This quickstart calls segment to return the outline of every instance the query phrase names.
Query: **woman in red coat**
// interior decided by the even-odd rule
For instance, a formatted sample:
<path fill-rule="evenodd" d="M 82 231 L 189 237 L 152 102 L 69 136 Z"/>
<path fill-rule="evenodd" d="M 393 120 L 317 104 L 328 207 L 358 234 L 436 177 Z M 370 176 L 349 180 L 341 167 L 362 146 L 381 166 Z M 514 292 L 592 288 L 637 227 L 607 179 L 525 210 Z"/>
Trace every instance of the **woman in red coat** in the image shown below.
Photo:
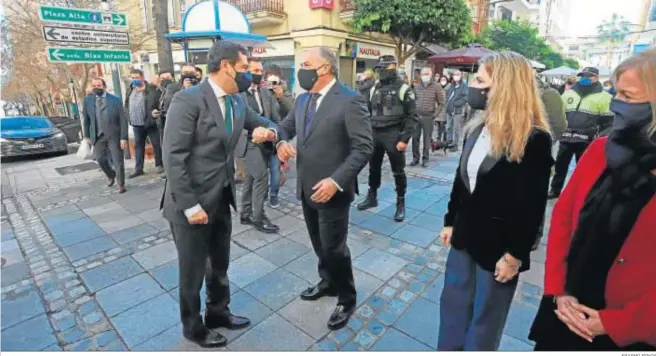
<path fill-rule="evenodd" d="M 529 337 L 536 342 L 535 350 L 604 351 L 639 351 L 656 350 L 656 99 L 656 50 L 650 50 L 627 60 L 616 69 L 615 76 L 617 95 L 610 106 L 615 115 L 611 136 L 594 141 L 580 160 L 568 185 L 554 208 L 547 248 L 544 296 Z"/>

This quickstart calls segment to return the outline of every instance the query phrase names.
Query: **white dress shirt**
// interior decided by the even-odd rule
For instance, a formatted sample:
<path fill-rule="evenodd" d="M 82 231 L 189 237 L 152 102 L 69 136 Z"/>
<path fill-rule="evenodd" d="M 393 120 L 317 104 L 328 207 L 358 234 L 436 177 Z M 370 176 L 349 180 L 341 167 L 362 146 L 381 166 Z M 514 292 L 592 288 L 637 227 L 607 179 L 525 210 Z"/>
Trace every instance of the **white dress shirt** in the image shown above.
<path fill-rule="evenodd" d="M 259 111 L 258 113 L 262 114 L 264 113 L 263 106 L 259 91 L 257 87 L 253 88 L 251 87 L 249 90 L 254 97 L 258 105 Z"/>
<path fill-rule="evenodd" d="M 484 126 L 474 145 L 470 154 L 467 164 L 467 170 L 468 178 L 470 185 L 471 192 L 473 192 L 475 188 L 477 179 L 478 172 L 482 163 L 487 156 L 490 148 L 490 144 L 491 144 L 488 131 Z"/>
<path fill-rule="evenodd" d="M 323 100 L 338 80 L 334 79 L 332 81 L 328 83 L 325 87 L 318 92 L 318 94 L 320 94 L 319 98 L 317 99 L 316 110 L 319 108 Z"/>

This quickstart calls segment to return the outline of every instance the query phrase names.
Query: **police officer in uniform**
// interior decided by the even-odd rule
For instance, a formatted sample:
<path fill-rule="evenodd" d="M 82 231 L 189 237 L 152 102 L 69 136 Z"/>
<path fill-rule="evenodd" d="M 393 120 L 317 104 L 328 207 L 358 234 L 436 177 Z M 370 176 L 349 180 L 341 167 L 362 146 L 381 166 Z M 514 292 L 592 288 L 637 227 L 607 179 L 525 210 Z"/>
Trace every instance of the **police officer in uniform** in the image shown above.
<path fill-rule="evenodd" d="M 377 191 L 381 183 L 381 168 L 385 152 L 388 155 L 396 186 L 397 198 L 396 210 L 394 218 L 398 223 L 405 219 L 405 196 L 407 185 L 407 180 L 405 172 L 405 151 L 415 129 L 418 123 L 418 119 L 415 110 L 415 93 L 403 80 L 397 72 L 397 63 L 395 57 L 390 55 L 380 56 L 378 64 L 374 68 L 377 72 L 379 81 L 371 89 L 368 93 L 363 93 L 366 97 L 371 114 L 374 143 L 374 151 L 369 163 L 369 190 L 366 198 L 357 206 L 359 210 L 364 210 L 378 206 Z"/>

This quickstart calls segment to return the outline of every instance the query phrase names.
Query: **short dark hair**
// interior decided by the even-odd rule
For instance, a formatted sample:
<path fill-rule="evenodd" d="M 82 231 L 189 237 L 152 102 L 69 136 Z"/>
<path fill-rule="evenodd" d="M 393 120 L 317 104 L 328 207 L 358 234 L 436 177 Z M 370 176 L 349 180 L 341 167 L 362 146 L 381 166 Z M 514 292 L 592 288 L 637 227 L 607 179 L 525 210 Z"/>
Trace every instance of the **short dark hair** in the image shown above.
<path fill-rule="evenodd" d="M 198 73 L 199 71 L 202 76 L 203 72 L 203 71 L 200 67 L 196 66 L 195 69 Z"/>
<path fill-rule="evenodd" d="M 180 65 L 180 69 L 181 71 L 183 67 L 192 67 L 196 68 L 194 64 L 189 62 L 185 62 Z"/>
<path fill-rule="evenodd" d="M 138 74 L 140 76 L 144 76 L 143 71 L 139 69 L 135 68 L 133 68 L 132 70 L 131 68 L 130 74 Z"/>
<path fill-rule="evenodd" d="M 265 72 L 270 75 L 273 74 L 273 75 L 282 76 L 282 71 L 281 67 L 275 64 L 271 64 L 266 67 Z"/>
<path fill-rule="evenodd" d="M 242 46 L 231 41 L 219 40 L 214 43 L 208 53 L 208 60 L 207 69 L 209 73 L 217 73 L 220 69 L 220 63 L 225 60 L 229 62 L 232 66 L 236 63 L 240 55 L 248 56 L 247 50 Z"/>
<path fill-rule="evenodd" d="M 159 75 L 165 74 L 167 73 L 172 75 L 170 76 L 174 76 L 174 70 L 168 69 L 164 70 L 160 70 L 158 74 Z"/>
<path fill-rule="evenodd" d="M 92 81 L 97 80 L 102 82 L 103 87 L 107 87 L 105 80 L 101 77 L 94 77 L 90 80 Z"/>

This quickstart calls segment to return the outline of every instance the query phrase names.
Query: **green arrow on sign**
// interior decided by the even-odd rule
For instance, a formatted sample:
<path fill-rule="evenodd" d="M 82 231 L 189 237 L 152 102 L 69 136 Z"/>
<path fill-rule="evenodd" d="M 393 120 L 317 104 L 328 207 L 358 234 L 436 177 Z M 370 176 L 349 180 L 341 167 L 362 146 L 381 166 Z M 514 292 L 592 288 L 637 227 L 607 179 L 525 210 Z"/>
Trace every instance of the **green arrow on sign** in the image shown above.
<path fill-rule="evenodd" d="M 129 63 L 132 61 L 131 56 L 131 52 L 128 50 L 108 50 L 98 49 L 76 48 L 47 48 L 47 52 L 49 61 L 55 63 Z"/>
<path fill-rule="evenodd" d="M 104 12 L 94 10 L 71 8 L 65 8 L 50 6 L 42 6 L 39 7 L 39 16 L 42 21 L 47 22 L 55 22 L 79 24 L 100 25 L 123 27 L 128 27 L 127 18 L 125 14 L 118 13 Z"/>

